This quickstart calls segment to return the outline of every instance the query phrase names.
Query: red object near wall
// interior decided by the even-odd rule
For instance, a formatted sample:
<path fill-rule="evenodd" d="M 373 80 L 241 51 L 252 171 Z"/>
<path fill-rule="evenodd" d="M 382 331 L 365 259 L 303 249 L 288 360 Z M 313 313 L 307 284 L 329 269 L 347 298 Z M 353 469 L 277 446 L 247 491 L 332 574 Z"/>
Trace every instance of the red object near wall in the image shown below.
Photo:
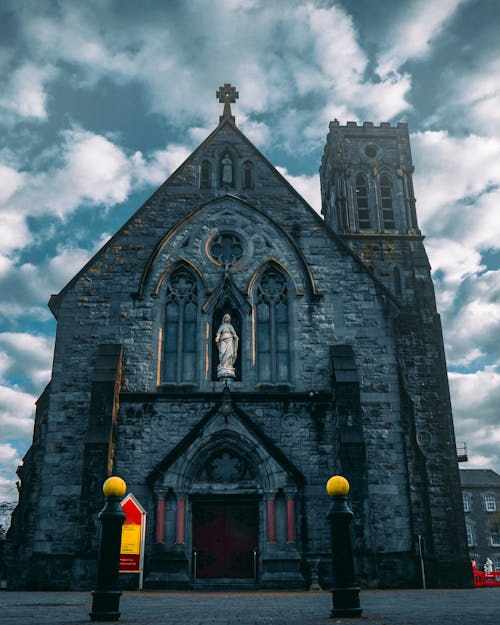
<path fill-rule="evenodd" d="M 473 560 L 472 566 L 473 570 L 474 586 L 479 587 L 500 587 L 500 571 L 497 571 L 486 573 L 484 571 L 478 570 L 474 561 Z"/>

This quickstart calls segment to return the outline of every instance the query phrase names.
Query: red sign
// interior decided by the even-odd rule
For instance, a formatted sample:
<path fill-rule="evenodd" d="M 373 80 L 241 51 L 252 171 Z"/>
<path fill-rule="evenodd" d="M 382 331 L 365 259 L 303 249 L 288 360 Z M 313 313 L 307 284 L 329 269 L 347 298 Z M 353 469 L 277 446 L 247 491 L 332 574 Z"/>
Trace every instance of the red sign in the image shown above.
<path fill-rule="evenodd" d="M 120 504 L 126 515 L 125 521 L 122 527 L 122 533 L 120 555 L 120 572 L 135 573 L 142 573 L 144 548 L 145 526 L 145 511 L 133 495 L 129 493 Z"/>

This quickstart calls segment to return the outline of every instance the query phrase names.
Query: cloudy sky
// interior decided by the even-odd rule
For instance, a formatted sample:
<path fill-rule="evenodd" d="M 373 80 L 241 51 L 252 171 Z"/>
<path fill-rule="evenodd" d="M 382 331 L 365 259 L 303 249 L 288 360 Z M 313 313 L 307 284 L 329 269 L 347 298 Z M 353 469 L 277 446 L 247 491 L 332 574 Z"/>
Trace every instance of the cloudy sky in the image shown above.
<path fill-rule="evenodd" d="M 220 110 L 214 91 L 226 81 L 236 85 L 241 97 L 233 109 L 238 125 L 318 211 L 319 207 L 318 169 L 329 120 L 408 121 L 411 130 L 419 221 L 427 241 L 444 329 L 457 439 L 469 444 L 469 468 L 490 467 L 500 472 L 500 369 L 498 365 L 500 317 L 500 9 L 499 0 L 142 0 L 1 0 L 0 15 L 0 499 L 16 499 L 15 468 L 30 445 L 35 401 L 50 378 L 55 321 L 45 304 L 217 124 Z"/>

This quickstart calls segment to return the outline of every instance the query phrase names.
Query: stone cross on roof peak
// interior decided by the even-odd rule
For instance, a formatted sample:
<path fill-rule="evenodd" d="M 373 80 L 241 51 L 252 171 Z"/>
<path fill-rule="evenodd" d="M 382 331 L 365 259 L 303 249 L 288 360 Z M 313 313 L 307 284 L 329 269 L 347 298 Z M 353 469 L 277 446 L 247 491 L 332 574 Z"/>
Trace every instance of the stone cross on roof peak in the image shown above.
<path fill-rule="evenodd" d="M 227 83 L 220 87 L 216 93 L 216 97 L 217 97 L 220 103 L 224 103 L 223 115 L 219 117 L 221 122 L 224 119 L 228 119 L 234 122 L 235 120 L 234 116 L 232 115 L 230 103 L 235 103 L 239 96 L 239 92 L 231 85 Z"/>

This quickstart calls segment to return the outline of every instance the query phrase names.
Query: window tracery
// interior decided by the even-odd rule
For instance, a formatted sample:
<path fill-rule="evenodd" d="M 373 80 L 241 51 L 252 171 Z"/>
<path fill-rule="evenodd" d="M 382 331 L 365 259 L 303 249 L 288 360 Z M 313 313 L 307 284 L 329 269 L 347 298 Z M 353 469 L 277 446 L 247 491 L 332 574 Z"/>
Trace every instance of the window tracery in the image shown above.
<path fill-rule="evenodd" d="M 390 178 L 385 174 L 380 177 L 380 190 L 382 213 L 382 221 L 384 230 L 390 230 L 395 229 L 395 221 L 393 203 L 392 184 Z"/>
<path fill-rule="evenodd" d="M 243 189 L 248 190 L 253 189 L 253 164 L 248 161 L 243 164 Z"/>
<path fill-rule="evenodd" d="M 369 206 L 368 184 L 365 176 L 358 174 L 355 180 L 356 199 L 358 212 L 358 224 L 360 230 L 366 230 L 371 228 L 371 224 Z"/>
<path fill-rule="evenodd" d="M 197 342 L 196 338 L 197 314 L 198 305 L 197 300 L 197 288 L 196 279 L 188 269 L 180 268 L 174 272 L 167 284 L 166 291 L 163 361 L 162 381 L 168 383 L 183 383 L 195 381 L 196 373 Z"/>
<path fill-rule="evenodd" d="M 200 188 L 211 188 L 211 164 L 208 160 L 203 160 L 201 164 L 200 171 Z"/>
<path fill-rule="evenodd" d="M 258 377 L 260 382 L 277 383 L 285 383 L 289 381 L 289 305 L 287 281 L 278 269 L 273 267 L 265 271 L 257 287 L 256 308 L 257 334 L 256 338 L 257 366 Z"/>

